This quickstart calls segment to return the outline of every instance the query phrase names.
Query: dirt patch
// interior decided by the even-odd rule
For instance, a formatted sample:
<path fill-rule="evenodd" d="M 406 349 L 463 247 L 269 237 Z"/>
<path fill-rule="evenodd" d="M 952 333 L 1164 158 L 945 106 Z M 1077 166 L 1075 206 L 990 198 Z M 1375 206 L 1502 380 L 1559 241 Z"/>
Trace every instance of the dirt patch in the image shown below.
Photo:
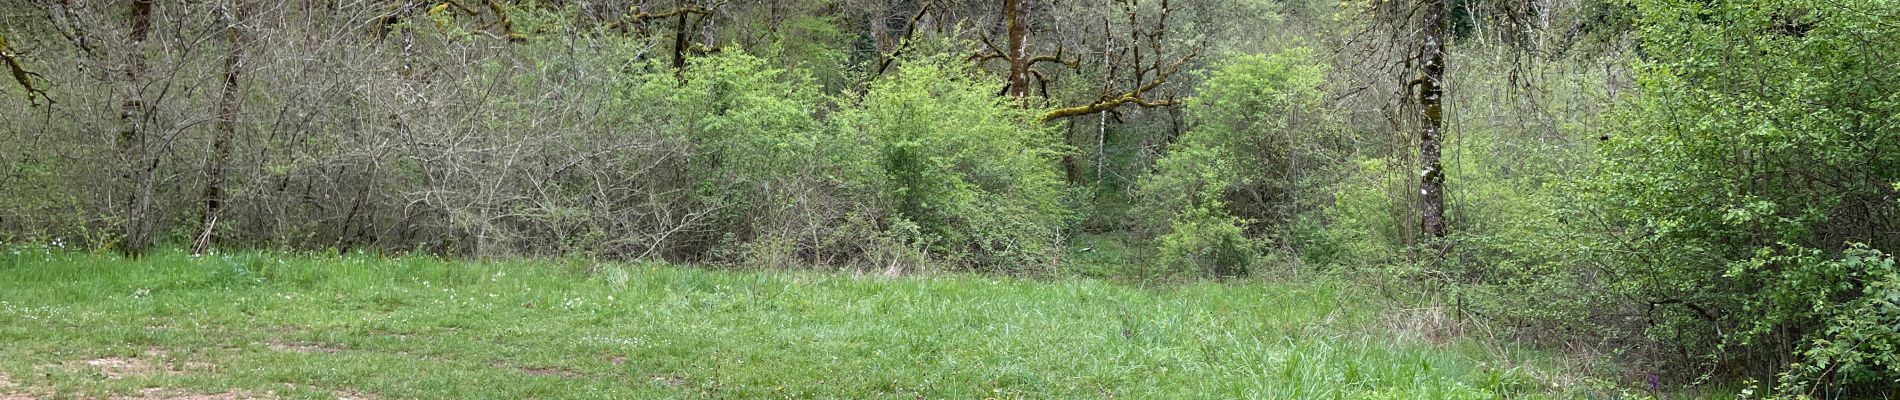
<path fill-rule="evenodd" d="M 96 370 L 107 379 L 117 379 L 132 376 L 148 375 L 158 371 L 150 362 L 136 358 L 107 357 L 98 359 L 87 360 L 83 363 Z"/>
<path fill-rule="evenodd" d="M 8 376 L 4 374 L 0 374 L 0 400 L 36 400 L 36 397 L 23 393 L 18 393 L 14 391 L 16 386 L 13 382 L 11 382 Z"/>
<path fill-rule="evenodd" d="M 112 398 L 119 400 L 229 400 L 252 399 L 268 399 L 273 397 L 267 396 L 261 396 L 240 392 L 229 392 L 210 394 L 202 394 L 162 388 L 149 388 L 141 391 L 138 396 L 121 396 Z"/>
<path fill-rule="evenodd" d="M 684 377 L 677 375 L 657 375 L 652 378 L 654 382 L 669 388 L 678 388 L 688 383 Z"/>
<path fill-rule="evenodd" d="M 382 398 L 376 395 L 357 392 L 353 390 L 338 390 L 332 391 L 331 395 L 337 400 L 379 400 Z"/>
<path fill-rule="evenodd" d="M 277 340 L 272 340 L 264 343 L 270 348 L 278 351 L 302 353 L 335 353 L 347 350 L 345 346 L 316 343 L 283 341 Z"/>
<path fill-rule="evenodd" d="M 68 363 L 69 368 L 94 370 L 106 379 L 118 379 L 133 376 L 144 376 L 169 373 L 180 373 L 188 371 L 208 371 L 217 369 L 215 365 L 203 362 L 187 361 L 180 362 L 175 360 L 170 353 L 162 349 L 155 348 L 144 351 L 141 355 L 133 357 L 107 357 Z"/>
<path fill-rule="evenodd" d="M 546 376 L 568 378 L 579 378 L 581 374 L 572 370 L 556 367 L 536 367 L 515 365 L 503 362 L 494 364 L 496 368 L 510 368 L 532 376 Z"/>

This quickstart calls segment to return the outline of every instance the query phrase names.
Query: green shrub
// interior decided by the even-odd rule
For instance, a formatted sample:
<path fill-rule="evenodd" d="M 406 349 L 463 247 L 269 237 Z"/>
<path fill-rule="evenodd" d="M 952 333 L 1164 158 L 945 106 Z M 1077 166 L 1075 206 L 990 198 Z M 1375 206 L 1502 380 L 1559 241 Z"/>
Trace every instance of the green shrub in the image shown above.
<path fill-rule="evenodd" d="M 1331 190 L 1332 203 L 1323 208 L 1323 217 L 1329 222 L 1323 229 L 1309 235 L 1314 238 L 1307 247 L 1310 254 L 1302 254 L 1311 261 L 1329 265 L 1362 267 L 1384 265 L 1399 260 L 1405 253 L 1405 229 L 1413 224 L 1407 217 L 1410 205 L 1403 202 L 1403 194 L 1408 186 L 1397 180 L 1411 174 L 1394 174 L 1388 161 L 1381 159 L 1365 159 L 1357 162 Z"/>
<path fill-rule="evenodd" d="M 803 255 L 807 261 L 825 256 L 824 243 L 809 237 L 826 237 L 851 210 L 850 202 L 836 197 L 850 194 L 834 192 L 841 166 L 824 156 L 824 143 L 835 140 L 818 114 L 826 103 L 807 72 L 775 68 L 770 61 L 736 50 L 691 59 L 691 66 L 678 74 L 654 61 L 632 75 L 617 94 L 614 106 L 633 115 L 627 130 L 644 137 L 621 151 L 604 151 L 607 182 L 580 180 L 565 183 L 577 186 L 569 196 L 584 199 L 596 196 L 589 190 L 609 190 L 606 197 L 620 203 L 598 213 L 595 218 L 626 218 L 621 221 L 580 220 L 583 226 L 606 226 L 611 254 L 644 255 L 674 259 L 742 261 L 753 258 L 769 259 L 777 266 Z M 755 241 L 772 241 L 776 246 L 750 246 Z"/>
<path fill-rule="evenodd" d="M 966 267 L 1015 272 L 1050 267 L 1059 251 L 1063 228 L 1073 216 L 1063 203 L 1065 192 L 1056 162 L 1062 151 L 1052 132 L 1035 122 L 1035 115 L 996 96 L 987 81 L 978 81 L 950 63 L 927 60 L 909 63 L 869 87 L 861 102 L 843 108 L 831 117 L 841 140 L 833 151 L 850 159 L 854 187 L 876 195 L 883 230 L 942 260 Z"/>
<path fill-rule="evenodd" d="M 1280 224 L 1288 221 L 1301 204 L 1319 197 L 1301 194 L 1308 184 L 1310 171 L 1328 171 L 1345 145 L 1335 123 L 1327 119 L 1321 86 L 1325 71 L 1310 49 L 1296 48 L 1270 55 L 1240 55 L 1219 62 L 1185 107 L 1193 127 L 1179 138 L 1166 156 L 1156 162 L 1157 172 L 1140 184 L 1145 204 L 1157 216 L 1172 216 L 1192 209 L 1195 195 L 1226 200 L 1226 213 L 1248 219 L 1250 224 Z"/>
<path fill-rule="evenodd" d="M 1802 267 L 1792 271 L 1810 276 L 1789 276 L 1788 282 L 1802 286 L 1776 292 L 1786 298 L 1765 297 L 1749 305 L 1763 308 L 1767 317 L 1753 321 L 1742 335 L 1746 338 L 1762 337 L 1783 324 L 1825 321 L 1801 339 L 1800 360 L 1782 374 L 1780 391 L 1787 393 L 1807 393 L 1828 392 L 1821 385 L 1852 387 L 1891 387 L 1900 376 L 1900 269 L 1896 269 L 1894 257 L 1858 244 L 1848 249 L 1839 259 L 1807 259 Z"/>
<path fill-rule="evenodd" d="M 1176 217 L 1171 226 L 1171 231 L 1160 238 L 1158 264 L 1164 273 L 1175 272 L 1187 272 L 1204 276 L 1233 277 L 1248 275 L 1260 257 L 1260 252 L 1255 241 L 1245 236 L 1240 219 L 1222 214 L 1213 207 L 1198 207 Z"/>
<path fill-rule="evenodd" d="M 1703 1 L 1651 0 L 1636 2 L 1646 61 L 1641 68 L 1642 97 L 1615 117 L 1616 131 L 1603 147 L 1604 167 L 1595 187 L 1585 189 L 1628 251 L 1605 263 L 1616 294 L 1648 304 L 1654 322 L 1650 335 L 1680 347 L 1694 362 L 1761 377 L 1787 371 L 1788 387 L 1826 386 L 1838 396 L 1900 391 L 1891 359 L 1876 357 L 1898 328 L 1880 304 L 1892 301 L 1889 267 L 1871 252 L 1900 250 L 1900 213 L 1891 200 L 1896 193 L 1888 184 L 1900 178 L 1900 69 L 1873 66 L 1900 63 L 1900 41 L 1868 39 L 1900 37 L 1900 26 L 1889 22 L 1900 6 L 1891 2 L 1856 0 L 1819 5 L 1803 1 Z"/>
<path fill-rule="evenodd" d="M 1145 216 L 1145 233 L 1151 237 L 1166 235 L 1178 246 L 1186 243 L 1217 244 L 1229 239 L 1242 240 L 1234 255 L 1256 251 L 1254 241 L 1286 235 L 1296 214 L 1311 208 L 1324 194 L 1322 178 L 1309 171 L 1328 171 L 1345 151 L 1345 136 L 1327 115 L 1320 84 L 1326 71 L 1309 49 L 1297 48 L 1271 55 L 1239 55 L 1220 62 L 1186 105 L 1189 118 L 1194 124 L 1156 164 L 1156 172 L 1140 181 L 1136 197 L 1140 214 Z M 1212 241 L 1183 241 L 1203 234 L 1197 230 L 1229 225 L 1237 226 L 1233 239 L 1223 233 L 1206 238 Z M 1225 266 L 1200 270 L 1225 275 L 1244 273 L 1244 267 Z M 1199 260 L 1201 256 L 1163 251 L 1163 257 Z M 1185 261 L 1189 265 L 1209 266 L 1203 261 Z"/>

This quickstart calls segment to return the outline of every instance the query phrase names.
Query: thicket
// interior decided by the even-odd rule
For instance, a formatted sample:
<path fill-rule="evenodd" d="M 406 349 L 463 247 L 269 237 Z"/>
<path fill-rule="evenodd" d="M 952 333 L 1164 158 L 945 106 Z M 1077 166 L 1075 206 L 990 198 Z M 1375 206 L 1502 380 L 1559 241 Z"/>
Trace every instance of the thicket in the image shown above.
<path fill-rule="evenodd" d="M 77 68 L 39 70 L 60 103 L 48 107 L 6 106 L 5 181 L 0 186 L 0 225 L 8 242 L 58 241 L 84 247 L 127 248 L 128 203 L 140 188 L 127 176 L 147 172 L 153 177 L 149 223 L 158 243 L 182 247 L 203 239 L 225 247 L 407 251 L 482 257 L 571 254 L 778 266 L 848 266 L 897 272 L 930 266 L 1018 273 L 1049 272 L 1070 217 L 1055 160 L 1064 150 L 1031 111 L 1012 105 L 952 60 L 909 60 L 860 92 L 827 92 L 811 73 L 736 49 L 688 57 L 686 68 L 673 69 L 643 39 L 607 34 L 548 12 L 525 8 L 511 14 L 516 28 L 541 32 L 544 39 L 516 44 L 486 40 L 460 29 L 401 25 L 413 50 L 347 38 L 357 35 L 324 10 L 290 8 L 252 20 L 277 30 L 269 39 L 245 44 L 251 64 L 240 85 L 244 111 L 236 116 L 239 139 L 224 179 L 225 209 L 204 238 L 200 195 L 214 135 L 204 130 L 220 84 L 216 44 L 164 42 L 144 58 L 175 76 L 136 81 L 152 137 L 135 145 L 153 147 L 136 163 L 109 138 L 121 122 L 117 51 L 132 47 L 122 36 L 100 39 L 100 49 L 48 46 L 41 52 L 70 51 Z M 189 30 L 220 27 L 214 16 L 231 10 L 204 3 L 160 11 L 154 30 Z"/>
<path fill-rule="evenodd" d="M 1893 359 L 1899 325 L 1891 252 L 1900 250 L 1900 214 L 1894 184 L 1900 176 L 1900 72 L 1888 67 L 1900 61 L 1893 3 L 1852 1 L 1823 5 L 1792 1 L 1707 3 L 1639 2 L 1640 36 L 1647 58 L 1641 66 L 1644 95 L 1612 119 L 1613 134 L 1602 150 L 1604 165 L 1592 200 L 1615 227 L 1615 239 L 1629 248 L 1609 272 L 1618 287 L 1654 307 L 1655 329 L 1679 336 L 1683 351 L 1716 363 L 1740 362 L 1780 372 L 1780 391 L 1825 397 L 1872 397 L 1900 390 L 1900 364 Z"/>
<path fill-rule="evenodd" d="M 1408 189 L 1405 178 L 1381 179 L 1395 167 L 1390 160 L 1367 159 L 1337 188 L 1319 253 L 1371 271 L 1398 287 L 1429 281 L 1428 291 L 1480 321 L 1501 324 L 1526 337 L 1612 350 L 1625 362 L 1620 373 L 1686 384 L 1749 381 L 1762 393 L 1781 398 L 1874 398 L 1900 393 L 1900 372 L 1893 356 L 1900 325 L 1891 252 L 1900 249 L 1900 186 L 1900 128 L 1894 94 L 1896 52 L 1894 6 L 1880 2 L 1716 1 L 1655 1 L 1612 3 L 1630 18 L 1632 86 L 1587 85 L 1591 59 L 1536 57 L 1535 62 L 1454 67 L 1450 91 L 1455 134 L 1447 158 L 1454 234 L 1438 241 L 1405 237 L 1406 198 L 1381 194 Z M 1514 57 L 1477 41 L 1459 49 L 1477 57 Z M 1527 76 L 1531 83 L 1504 82 Z"/>

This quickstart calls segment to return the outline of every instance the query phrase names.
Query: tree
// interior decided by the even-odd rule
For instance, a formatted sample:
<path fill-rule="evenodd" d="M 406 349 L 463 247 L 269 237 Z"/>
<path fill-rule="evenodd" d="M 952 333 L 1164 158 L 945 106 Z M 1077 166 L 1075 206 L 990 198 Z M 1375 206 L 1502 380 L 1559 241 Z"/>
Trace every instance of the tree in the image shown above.
<path fill-rule="evenodd" d="M 143 96 L 144 86 L 141 81 L 148 67 L 145 57 L 145 45 L 151 31 L 153 0 L 133 0 L 129 6 L 129 46 L 126 50 L 127 66 L 122 76 L 125 86 L 120 116 L 123 127 L 118 136 L 118 153 L 125 169 L 124 178 L 130 183 L 123 210 L 123 241 L 120 251 L 129 256 L 141 255 L 152 243 L 152 206 L 159 164 L 157 144 L 149 131 L 150 115 L 147 103 Z"/>
<path fill-rule="evenodd" d="M 1138 233 L 1160 240 L 1162 265 L 1195 265 L 1198 272 L 1214 276 L 1245 274 L 1264 244 L 1276 242 L 1292 247 L 1292 224 L 1299 216 L 1300 204 L 1314 202 L 1301 196 L 1303 186 L 1320 188 L 1302 175 L 1309 169 L 1323 172 L 1337 170 L 1346 153 L 1330 150 L 1346 147 L 1343 132 L 1331 128 L 1322 87 L 1327 69 L 1308 48 L 1295 48 L 1270 55 L 1239 55 L 1216 62 L 1185 107 L 1195 127 L 1180 136 L 1166 155 L 1155 162 L 1155 172 L 1143 178 L 1135 195 L 1136 215 L 1148 216 Z"/>
<path fill-rule="evenodd" d="M 1112 85 L 1106 86 L 1094 101 L 1083 104 L 1058 108 L 1047 111 L 1039 119 L 1043 121 L 1112 112 L 1126 105 L 1135 105 L 1146 108 L 1177 106 L 1182 102 L 1175 97 L 1155 98 L 1153 93 L 1200 56 L 1207 43 L 1203 40 L 1190 45 L 1187 52 L 1170 61 L 1165 55 L 1165 38 L 1170 31 L 1169 20 L 1175 10 L 1168 0 L 1161 0 L 1153 25 L 1145 28 L 1138 23 L 1141 9 L 1140 0 L 1131 0 L 1123 4 L 1123 11 L 1128 23 L 1128 56 L 1124 58 L 1126 65 L 1118 65 L 1106 60 L 1109 77 L 1104 81 L 1115 82 L 1114 72 L 1124 69 L 1132 73 L 1132 85 L 1125 88 L 1117 88 Z M 1144 64 L 1143 49 L 1148 51 L 1149 61 Z M 1059 50 L 1055 57 L 1059 60 L 1062 54 Z"/>
<path fill-rule="evenodd" d="M 675 22 L 672 51 L 672 67 L 677 71 L 682 71 L 686 66 L 686 57 L 691 51 L 689 37 L 695 26 L 703 23 L 723 2 L 714 2 L 710 4 L 688 4 L 683 1 L 676 4 L 674 8 L 670 10 L 650 13 L 642 10 L 628 17 L 631 21 L 642 22 L 657 19 L 673 18 Z M 690 17 L 698 15 L 697 23 Z"/>
<path fill-rule="evenodd" d="M 1028 30 L 1026 18 L 1027 10 L 1026 4 L 1028 0 L 1005 0 L 1006 26 L 1006 52 L 1009 65 L 1007 95 L 1020 100 L 1028 94 L 1029 84 L 1029 68 L 1032 61 L 1029 57 L 1027 51 L 1027 42 Z"/>
<path fill-rule="evenodd" d="M 201 231 L 191 249 L 192 254 L 202 254 L 211 244 L 216 224 L 223 212 L 225 171 L 232 149 L 232 141 L 235 136 L 239 88 L 243 57 L 242 31 L 246 13 L 244 0 L 234 0 L 219 13 L 219 21 L 226 25 L 226 38 L 228 47 L 224 59 L 223 83 L 217 106 L 217 120 L 205 167 L 202 200 L 204 207 L 201 217 Z"/>
<path fill-rule="evenodd" d="M 1788 390 L 1814 390 L 1842 398 L 1877 398 L 1900 389 L 1900 362 L 1893 349 L 1900 344 L 1900 276 L 1890 256 L 1900 248 L 1900 189 L 1900 131 L 1899 72 L 1890 66 L 1900 62 L 1899 3 L 1859 0 L 1820 5 L 1802 1 L 1702 0 L 1645 0 L 1635 2 L 1644 55 L 1642 95 L 1613 115 L 1601 147 L 1604 162 L 1585 191 L 1617 231 L 1609 243 L 1625 250 L 1609 262 L 1613 288 L 1649 310 L 1651 333 L 1677 347 L 1682 362 L 1715 370 L 1748 373 L 1765 382 L 1780 378 Z"/>
<path fill-rule="evenodd" d="M 1416 100 L 1420 117 L 1419 139 L 1421 232 L 1431 238 L 1443 238 L 1447 233 L 1445 218 L 1444 193 L 1445 179 L 1441 161 L 1443 125 L 1442 102 L 1445 91 L 1444 83 L 1445 69 L 1444 60 L 1447 25 L 1445 0 L 1422 0 L 1423 20 L 1421 30 L 1421 43 L 1418 56 L 1422 63 L 1418 77 L 1411 84 L 1418 87 Z"/>
<path fill-rule="evenodd" d="M 1122 12 L 1128 22 L 1128 44 L 1122 57 L 1106 57 L 1116 50 L 1103 47 L 1105 82 L 1114 82 L 1118 71 L 1130 71 L 1132 85 L 1124 88 L 1105 86 L 1095 99 L 1083 104 L 1059 107 L 1045 112 L 1037 119 L 1044 121 L 1110 112 L 1126 105 L 1137 105 L 1150 108 L 1178 105 L 1180 101 L 1173 97 L 1153 98 L 1152 94 L 1198 57 L 1205 46 L 1205 41 L 1195 42 L 1186 53 L 1173 58 L 1164 56 L 1165 44 L 1164 39 L 1170 31 L 1169 19 L 1174 10 L 1169 0 L 1162 0 L 1152 25 L 1144 26 L 1138 22 L 1142 15 L 1141 1 L 1130 0 L 1122 4 Z M 1041 85 L 1045 96 L 1052 77 L 1037 69 L 1040 64 L 1053 63 L 1065 66 L 1077 73 L 1082 72 L 1082 60 L 1068 55 L 1065 47 L 1058 45 L 1054 53 L 1035 55 L 1031 53 L 1030 0 L 1004 0 L 1004 45 L 999 47 L 989 36 L 980 38 L 986 50 L 971 57 L 979 66 L 994 59 L 1008 62 L 1004 94 L 1019 100 L 1026 98 L 1034 86 Z M 1105 22 L 1103 33 L 1106 42 L 1114 39 Z M 1149 57 L 1144 61 L 1144 49 Z"/>

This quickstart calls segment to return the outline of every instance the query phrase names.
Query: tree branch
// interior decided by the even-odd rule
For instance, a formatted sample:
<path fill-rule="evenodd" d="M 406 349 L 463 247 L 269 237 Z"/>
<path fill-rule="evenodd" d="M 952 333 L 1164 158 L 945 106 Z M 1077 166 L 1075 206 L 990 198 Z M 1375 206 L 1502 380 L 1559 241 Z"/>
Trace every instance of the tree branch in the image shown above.
<path fill-rule="evenodd" d="M 1201 49 L 1196 47 L 1186 55 L 1165 67 L 1155 65 L 1156 74 L 1152 80 L 1128 92 L 1117 95 L 1106 95 L 1094 102 L 1089 104 L 1052 110 L 1041 116 L 1038 120 L 1042 122 L 1062 118 L 1086 115 L 1113 110 L 1125 104 L 1133 104 L 1146 108 L 1152 108 L 1178 105 L 1182 102 L 1173 98 L 1149 100 L 1144 97 L 1147 93 L 1165 84 L 1170 77 L 1184 68 L 1187 63 L 1198 56 Z"/>
<path fill-rule="evenodd" d="M 926 15 L 931 7 L 937 4 L 937 0 L 933 0 L 919 7 L 917 14 L 910 19 L 907 25 L 909 28 L 891 53 L 884 56 L 873 78 L 883 75 L 890 66 L 908 47 L 913 42 L 911 39 L 914 33 L 918 30 L 916 26 L 921 19 Z"/>
<path fill-rule="evenodd" d="M 1177 105 L 1182 102 L 1177 99 L 1171 98 L 1155 100 L 1148 100 L 1137 96 L 1133 93 L 1126 93 L 1121 96 L 1103 99 L 1087 105 L 1063 108 L 1052 110 L 1039 117 L 1037 121 L 1044 122 L 1056 119 L 1094 114 L 1113 110 L 1125 104 L 1134 104 L 1146 108 L 1164 107 Z"/>
<path fill-rule="evenodd" d="M 46 100 L 49 105 L 54 103 L 43 89 L 36 87 L 31 78 L 41 75 L 26 70 L 18 60 L 18 56 L 10 51 L 5 40 L 4 36 L 0 36 L 0 62 L 4 62 L 9 69 L 13 77 L 26 92 L 27 97 L 31 103 L 37 107 L 38 103 L 34 99 L 34 94 Z"/>
<path fill-rule="evenodd" d="M 677 16 L 681 14 L 692 14 L 709 15 L 713 13 L 716 5 L 709 7 L 704 7 L 696 5 L 683 5 L 671 10 L 655 13 L 638 12 L 627 17 L 629 19 L 643 22 L 647 20 L 667 18 Z"/>
<path fill-rule="evenodd" d="M 487 6 L 497 17 L 497 22 L 502 29 L 506 39 L 512 42 L 518 42 L 525 41 L 527 37 L 515 30 L 511 19 L 501 4 L 496 0 L 483 0 Z"/>

